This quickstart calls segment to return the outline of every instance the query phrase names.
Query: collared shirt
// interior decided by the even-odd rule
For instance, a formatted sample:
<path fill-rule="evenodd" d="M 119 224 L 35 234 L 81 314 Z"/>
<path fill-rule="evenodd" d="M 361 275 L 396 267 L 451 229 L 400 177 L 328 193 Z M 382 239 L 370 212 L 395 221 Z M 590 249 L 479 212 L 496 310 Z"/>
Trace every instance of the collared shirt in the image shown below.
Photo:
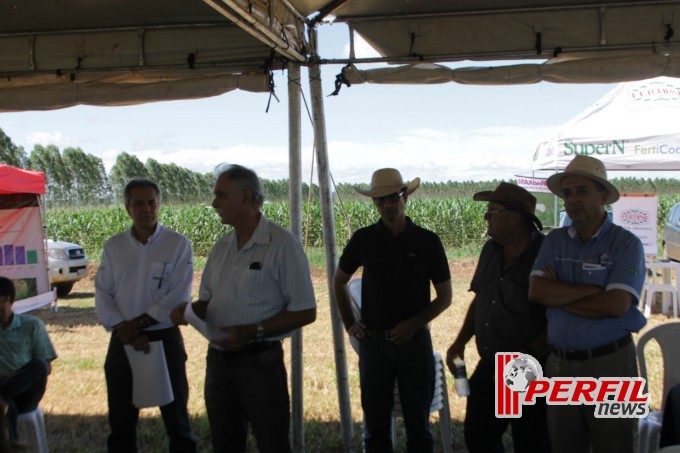
<path fill-rule="evenodd" d="M 289 231 L 267 219 L 262 213 L 258 224 L 249 241 L 239 251 L 235 232 L 231 231 L 219 239 L 211 251 L 202 276 L 199 293 L 199 299 L 209 301 L 205 318 L 209 338 L 216 339 L 223 335 L 219 328 L 255 323 L 272 317 L 284 311 L 296 312 L 315 308 L 316 304 L 307 257 L 298 239 Z M 285 338 L 288 334 L 277 337 L 267 337 L 271 340 Z"/>
<path fill-rule="evenodd" d="M 586 244 L 582 243 L 574 226 L 560 228 L 548 234 L 542 246 L 531 274 L 541 276 L 546 265 L 553 268 L 559 281 L 566 283 L 597 285 L 606 290 L 620 289 L 632 294 L 634 302 L 624 316 L 593 319 L 576 316 L 567 312 L 560 308 L 548 308 L 548 342 L 555 348 L 567 350 L 580 350 L 594 348 L 620 339 L 631 332 L 637 332 L 646 324 L 646 320 L 637 307 L 645 276 L 644 253 L 642 243 L 634 234 L 612 222 L 609 216 L 605 216 L 605 221 L 597 233 Z"/>
<path fill-rule="evenodd" d="M 339 268 L 344 272 L 351 275 L 357 270 L 359 266 L 363 266 L 362 284 L 362 303 L 361 310 L 362 322 L 370 329 L 391 329 L 397 324 L 419 313 L 426 308 L 431 301 L 430 283 L 437 284 L 450 280 L 451 276 L 444 248 L 438 236 L 434 233 L 418 226 L 408 216 L 405 230 L 395 237 L 381 220 L 374 224 L 357 230 L 347 243 L 339 262 Z"/>
<path fill-rule="evenodd" d="M 503 246 L 492 239 L 487 242 L 482 249 L 476 270 L 469 288 L 475 293 L 475 338 L 480 357 L 484 360 L 493 360 L 496 352 L 521 352 L 536 353 L 542 351 L 530 351 L 529 344 L 543 333 L 547 324 L 545 307 L 528 301 L 529 274 L 544 237 L 542 233 L 534 231 L 524 251 L 506 266 L 503 261 Z"/>
<path fill-rule="evenodd" d="M 144 330 L 155 330 L 171 327 L 170 313 L 179 304 L 191 301 L 191 287 L 193 275 L 193 257 L 190 241 L 184 236 L 159 224 L 145 245 L 136 239 L 131 229 L 111 237 L 104 245 L 101 263 L 95 279 L 95 305 L 97 316 L 101 324 L 109 331 L 120 322 L 133 319 L 145 313 L 159 322 Z"/>
<path fill-rule="evenodd" d="M 28 315 L 13 314 L 12 322 L 4 329 L 0 324 L 0 376 L 8 376 L 22 367 L 35 358 L 41 358 L 49 361 L 54 360 L 57 356 L 46 330 L 43 321 L 36 317 Z"/>

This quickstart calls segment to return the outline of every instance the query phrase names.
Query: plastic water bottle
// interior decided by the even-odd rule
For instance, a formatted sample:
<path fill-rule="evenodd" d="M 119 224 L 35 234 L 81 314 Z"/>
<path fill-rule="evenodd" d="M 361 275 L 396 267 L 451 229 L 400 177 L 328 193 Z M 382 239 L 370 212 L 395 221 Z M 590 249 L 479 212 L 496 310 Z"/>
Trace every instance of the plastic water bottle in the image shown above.
<path fill-rule="evenodd" d="M 458 396 L 465 397 L 470 394 L 469 382 L 467 376 L 466 370 L 465 363 L 463 359 L 459 357 L 455 357 L 454 360 L 455 369 L 454 372 L 454 380 L 456 391 Z"/>

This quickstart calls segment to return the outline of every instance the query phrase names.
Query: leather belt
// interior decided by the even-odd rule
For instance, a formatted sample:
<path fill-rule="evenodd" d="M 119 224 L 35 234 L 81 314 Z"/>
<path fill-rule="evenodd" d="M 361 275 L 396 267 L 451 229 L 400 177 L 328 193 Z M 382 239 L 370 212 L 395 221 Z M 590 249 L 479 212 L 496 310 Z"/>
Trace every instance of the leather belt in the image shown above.
<path fill-rule="evenodd" d="M 552 347 L 551 348 L 551 352 L 560 358 L 566 360 L 584 360 L 599 357 L 616 351 L 632 342 L 632 335 L 630 334 L 616 341 L 599 346 L 594 348 L 582 350 L 562 350 Z"/>
<path fill-rule="evenodd" d="M 382 339 L 387 340 L 391 329 L 371 329 L 367 328 L 364 332 L 365 332 L 365 338 L 370 339 Z"/>
<path fill-rule="evenodd" d="M 261 342 L 251 343 L 247 345 L 242 349 L 237 351 L 222 350 L 212 347 L 211 346 L 208 351 L 219 354 L 222 358 L 230 358 L 246 356 L 251 355 L 255 355 L 270 349 L 277 346 L 281 347 L 281 341 L 263 341 Z"/>

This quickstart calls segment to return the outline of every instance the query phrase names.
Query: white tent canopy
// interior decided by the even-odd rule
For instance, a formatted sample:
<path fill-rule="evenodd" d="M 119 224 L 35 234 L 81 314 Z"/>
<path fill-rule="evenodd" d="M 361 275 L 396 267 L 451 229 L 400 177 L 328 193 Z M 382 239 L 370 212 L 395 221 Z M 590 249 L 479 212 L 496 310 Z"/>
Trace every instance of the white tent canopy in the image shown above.
<path fill-rule="evenodd" d="M 651 79 L 620 84 L 580 114 L 567 123 L 551 136 L 540 142 L 534 156 L 532 170 L 561 170 L 578 154 L 592 155 L 603 161 L 608 170 L 653 171 L 680 170 L 680 78 L 658 77 Z"/>

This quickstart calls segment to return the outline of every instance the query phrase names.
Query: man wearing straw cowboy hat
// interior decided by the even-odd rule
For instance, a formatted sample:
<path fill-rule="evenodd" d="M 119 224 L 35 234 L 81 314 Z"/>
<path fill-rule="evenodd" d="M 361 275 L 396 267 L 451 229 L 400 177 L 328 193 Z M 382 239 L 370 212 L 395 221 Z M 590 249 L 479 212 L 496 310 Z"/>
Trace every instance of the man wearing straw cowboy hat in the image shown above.
<path fill-rule="evenodd" d="M 437 235 L 414 224 L 410 218 L 404 215 L 409 195 L 420 185 L 420 178 L 404 183 L 399 171 L 387 167 L 374 171 L 369 190 L 355 189 L 361 194 L 372 198 L 380 216 L 378 222 L 355 232 L 344 249 L 333 282 L 334 296 L 347 332 L 359 340 L 360 381 L 366 429 L 365 448 L 367 452 L 391 452 L 391 414 L 393 409 L 395 379 L 398 384 L 409 452 L 433 452 L 433 442 L 429 421 L 430 407 L 434 391 L 435 372 L 432 343 L 427 324 L 450 306 L 452 293 L 448 263 L 442 243 Z M 363 266 L 361 315 L 359 319 L 353 314 L 347 285 L 352 275 L 361 266 Z M 435 298 L 431 300 L 430 281 L 435 285 Z"/>
<path fill-rule="evenodd" d="M 535 453 L 550 451 L 547 429 L 545 399 L 537 400 L 535 405 L 525 407 L 521 418 L 495 418 L 495 353 L 500 352 L 522 352 L 534 356 L 544 365 L 547 353 L 545 307 L 528 301 L 529 275 L 543 238 L 541 221 L 535 216 L 536 198 L 526 190 L 516 185 L 502 182 L 492 191 L 479 192 L 473 196 L 473 200 L 488 202 L 484 218 L 488 224 L 487 233 L 490 237 L 482 249 L 470 288 L 474 295 L 459 333 L 447 353 L 447 365 L 454 375 L 456 357 L 463 358 L 465 346 L 474 335 L 480 360 L 470 379 L 470 394 L 467 400 L 464 427 L 466 445 L 471 453 L 497 451 L 503 451 L 502 437 L 508 425 L 512 426 L 513 447 L 516 453 L 528 452 Z"/>
<path fill-rule="evenodd" d="M 568 164 L 564 171 L 551 176 L 547 182 L 549 189 L 564 200 L 566 210 L 573 222 L 572 226 L 558 229 L 550 233 L 544 241 L 531 274 L 529 298 L 547 307 L 548 327 L 548 342 L 551 347 L 545 370 L 546 377 L 638 377 L 635 349 L 630 332 L 638 332 L 647 321 L 637 307 L 644 280 L 644 254 L 641 241 L 630 232 L 612 223 L 604 207 L 619 200 L 619 191 L 608 181 L 604 164 L 596 158 L 578 155 Z M 553 452 L 591 451 L 596 452 L 633 452 L 637 418 L 595 418 L 593 406 L 578 405 L 548 406 L 548 423 Z"/>

